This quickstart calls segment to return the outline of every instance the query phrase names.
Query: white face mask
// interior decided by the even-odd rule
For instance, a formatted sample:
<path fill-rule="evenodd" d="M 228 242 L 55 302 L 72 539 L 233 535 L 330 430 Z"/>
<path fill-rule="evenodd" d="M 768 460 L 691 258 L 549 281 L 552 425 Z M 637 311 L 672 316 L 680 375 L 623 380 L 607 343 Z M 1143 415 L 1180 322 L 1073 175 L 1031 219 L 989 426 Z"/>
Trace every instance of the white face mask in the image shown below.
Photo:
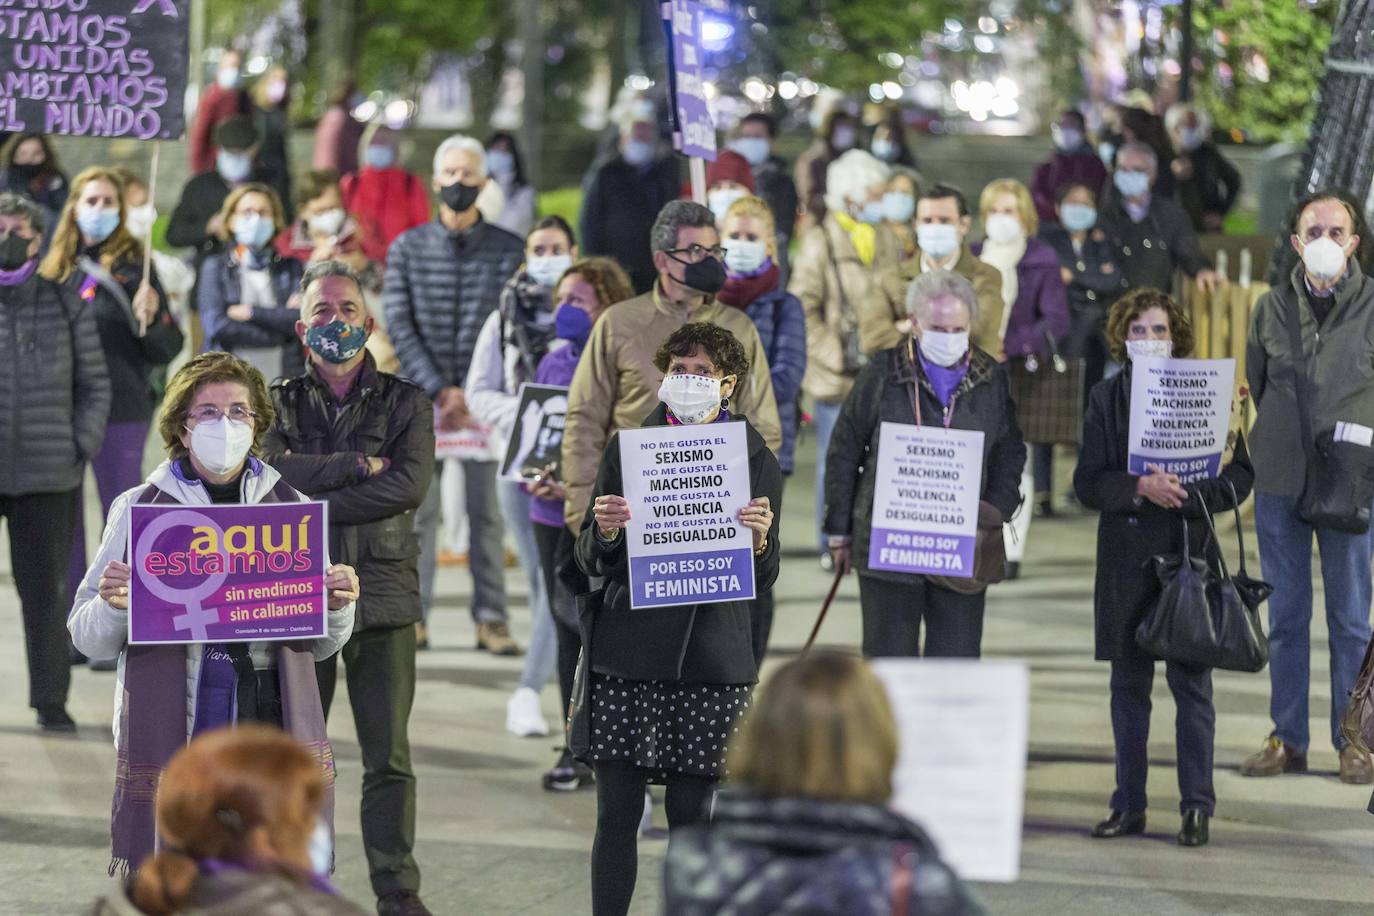
<path fill-rule="evenodd" d="M 1133 361 L 1139 358 L 1168 358 L 1172 356 L 1172 340 L 1149 339 L 1147 340 L 1126 340 L 1125 345 L 1128 357 Z"/>
<path fill-rule="evenodd" d="M 310 840 L 309 853 L 313 873 L 320 877 L 328 877 L 333 860 L 334 846 L 331 831 L 325 822 L 322 820 L 317 823 Z"/>
<path fill-rule="evenodd" d="M 1051 127 L 1052 140 L 1056 148 L 1062 152 L 1070 152 L 1079 148 L 1083 143 L 1084 138 L 1082 132 L 1074 128 L 1066 128 L 1056 124 Z"/>
<path fill-rule="evenodd" d="M 768 257 L 766 242 L 740 239 L 729 239 L 724 242 L 725 252 L 725 263 L 729 274 L 737 276 L 752 274 L 760 269 Z"/>
<path fill-rule="evenodd" d="M 526 271 L 534 280 L 546 289 L 551 289 L 558 281 L 572 264 L 571 255 L 562 255 L 534 256 L 527 258 Z"/>
<path fill-rule="evenodd" d="M 767 161 L 771 152 L 771 144 L 767 139 L 760 137 L 741 137 L 736 139 L 729 145 L 730 149 L 742 155 L 751 166 L 756 167 Z"/>
<path fill-rule="evenodd" d="M 953 253 L 959 245 L 957 228 L 951 224 L 929 223 L 931 224 L 919 224 L 916 228 L 918 245 L 924 253 L 937 260 L 944 259 Z"/>
<path fill-rule="evenodd" d="M 878 159 L 885 162 L 892 162 L 897 158 L 898 150 L 895 143 L 885 137 L 875 137 L 871 142 L 870 152 Z"/>
<path fill-rule="evenodd" d="M 132 235 L 137 239 L 142 240 L 146 239 L 157 220 L 158 213 L 150 201 L 144 204 L 127 210 L 126 215 L 126 226 Z"/>
<path fill-rule="evenodd" d="M 854 128 L 845 126 L 837 128 L 833 131 L 831 142 L 834 149 L 842 152 L 850 149 L 854 147 L 856 139 L 856 132 Z"/>
<path fill-rule="evenodd" d="M 929 362 L 937 366 L 948 367 L 955 365 L 969 350 L 969 332 L 938 332 L 922 328 L 918 344 L 921 352 Z"/>
<path fill-rule="evenodd" d="M 708 192 L 707 196 L 709 209 L 713 212 L 717 225 L 722 224 L 730 207 L 738 200 L 748 195 L 748 191 L 742 188 L 721 188 Z"/>
<path fill-rule="evenodd" d="M 680 422 L 687 424 L 701 423 L 721 405 L 721 380 L 704 376 L 679 374 L 665 376 L 659 390 L 659 397 L 668 407 Z"/>
<path fill-rule="evenodd" d="M 315 215 L 309 219 L 308 224 L 311 232 L 319 235 L 332 237 L 338 234 L 346 219 L 346 212 L 341 208 L 334 208 Z"/>
<path fill-rule="evenodd" d="M 998 244 L 1009 244 L 1025 237 L 1025 233 L 1019 220 L 1015 217 L 1008 214 L 997 213 L 988 216 L 985 222 L 986 234 L 989 241 Z"/>
<path fill-rule="evenodd" d="M 225 475 L 239 468 L 247 456 L 254 440 L 254 431 L 251 424 L 230 419 L 224 415 L 214 423 L 200 423 L 191 429 L 190 452 L 203 468 L 216 475 Z"/>
<path fill-rule="evenodd" d="M 1315 278 L 1325 281 L 1331 281 L 1342 276 L 1346 268 L 1347 255 L 1344 248 L 1330 238 L 1324 236 L 1305 245 L 1302 252 L 1302 258 L 1307 271 Z"/>

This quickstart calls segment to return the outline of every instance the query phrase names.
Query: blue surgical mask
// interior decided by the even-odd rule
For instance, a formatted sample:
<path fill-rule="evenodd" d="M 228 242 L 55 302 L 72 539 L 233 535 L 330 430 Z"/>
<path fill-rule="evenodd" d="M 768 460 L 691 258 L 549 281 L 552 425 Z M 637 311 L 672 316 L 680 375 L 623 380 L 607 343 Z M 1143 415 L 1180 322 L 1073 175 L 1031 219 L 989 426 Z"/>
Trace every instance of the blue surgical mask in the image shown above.
<path fill-rule="evenodd" d="M 757 167 L 767 161 L 771 153 L 771 142 L 763 137 L 738 137 L 730 143 L 728 148 L 744 157 L 752 167 Z"/>
<path fill-rule="evenodd" d="M 1065 229 L 1071 232 L 1081 232 L 1089 230 L 1097 223 L 1097 211 L 1095 207 L 1083 204 L 1065 203 L 1060 207 L 1060 220 Z"/>
<path fill-rule="evenodd" d="M 885 208 L 882 199 L 875 201 L 869 200 L 863 204 L 856 216 L 861 222 L 869 224 L 877 224 L 882 222 L 885 217 Z"/>
<path fill-rule="evenodd" d="M 527 258 L 526 271 L 536 282 L 546 289 L 552 289 L 573 262 L 570 255 L 531 256 Z"/>
<path fill-rule="evenodd" d="M 388 169 L 396 162 L 396 153 L 391 147 L 382 145 L 368 145 L 364 151 L 364 162 L 366 166 L 378 169 Z"/>
<path fill-rule="evenodd" d="M 486 152 L 486 160 L 489 173 L 495 176 L 503 176 L 513 174 L 515 170 L 515 160 L 513 154 L 501 149 L 493 149 Z"/>
<path fill-rule="evenodd" d="M 621 154 L 626 162 L 636 167 L 648 165 L 654 159 L 654 145 L 645 141 L 633 140 L 626 143 Z"/>
<path fill-rule="evenodd" d="M 242 182 L 250 176 L 252 169 L 252 159 L 247 153 L 219 150 L 216 158 L 217 170 L 223 179 L 232 184 Z"/>
<path fill-rule="evenodd" d="M 899 151 L 895 143 L 886 137 L 876 137 L 871 141 L 870 150 L 871 154 L 883 162 L 891 162 L 896 160 Z"/>
<path fill-rule="evenodd" d="M 555 315 L 555 337 L 569 341 L 579 348 L 585 345 L 593 325 L 591 314 L 567 301 L 558 305 Z"/>
<path fill-rule="evenodd" d="M 76 217 L 77 224 L 82 233 L 96 243 L 104 242 L 118 227 L 120 223 L 120 213 L 118 209 L 89 209 L 79 208 Z"/>
<path fill-rule="evenodd" d="M 886 220 L 896 223 L 907 223 L 914 215 L 915 202 L 914 196 L 908 193 L 899 191 L 891 191 L 884 194 L 882 203 Z"/>
<path fill-rule="evenodd" d="M 1150 191 L 1150 178 L 1148 173 L 1142 171 L 1118 169 L 1114 172 L 1113 179 L 1114 185 L 1124 197 L 1129 199 L 1142 197 Z"/>
<path fill-rule="evenodd" d="M 254 250 L 263 248 L 271 239 L 274 233 L 274 227 L 272 222 L 256 214 L 250 214 L 234 218 L 233 232 L 236 243 Z"/>
<path fill-rule="evenodd" d="M 917 225 L 917 243 L 922 252 L 934 259 L 941 260 L 950 256 L 959 246 L 958 230 L 953 224 L 930 223 Z"/>

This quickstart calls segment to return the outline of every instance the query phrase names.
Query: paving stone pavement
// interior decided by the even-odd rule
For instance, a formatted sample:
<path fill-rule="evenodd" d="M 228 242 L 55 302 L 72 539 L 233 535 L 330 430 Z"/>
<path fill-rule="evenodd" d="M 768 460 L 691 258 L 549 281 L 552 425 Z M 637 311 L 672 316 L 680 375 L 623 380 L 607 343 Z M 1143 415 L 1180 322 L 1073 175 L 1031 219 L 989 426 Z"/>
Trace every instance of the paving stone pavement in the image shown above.
<path fill-rule="evenodd" d="M 1175 846 L 1177 791 L 1173 766 L 1172 705 L 1162 676 L 1157 679 L 1150 786 L 1154 804 L 1146 838 L 1093 842 L 1085 831 L 1106 812 L 1113 776 L 1106 665 L 1092 661 L 1093 517 L 1076 512 L 1057 519 L 1035 521 L 1023 578 L 992 589 L 983 648 L 988 656 L 1027 659 L 1032 667 L 1031 742 L 1021 880 L 1013 885 L 976 888 L 990 913 L 1046 916 L 1212 914 L 1366 914 L 1374 912 L 1374 817 L 1364 811 L 1370 792 L 1338 783 L 1334 750 L 1314 745 L 1312 775 L 1246 780 L 1235 769 L 1267 733 L 1268 677 L 1223 673 L 1216 675 L 1218 811 L 1209 847 L 1188 851 Z M 477 653 L 465 609 L 469 583 L 465 571 L 448 568 L 441 573 L 433 650 L 422 654 L 411 730 L 420 795 L 417 855 L 424 875 L 423 895 L 436 914 L 588 914 L 588 861 L 594 821 L 594 794 L 541 792 L 538 777 L 554 761 L 553 739 L 518 739 L 504 732 L 504 703 L 518 682 L 520 662 Z M 75 670 L 70 709 L 82 726 L 76 738 L 41 738 L 24 703 L 26 683 L 17 599 L 8 582 L 8 543 L 1 544 L 0 645 L 0 914 L 79 914 L 108 885 L 108 818 L 114 761 L 108 732 L 114 676 Z M 809 630 L 828 580 L 807 552 L 813 524 L 808 466 L 788 488 L 782 541 L 791 551 L 780 580 L 771 664 L 796 652 Z M 360 763 L 347 704 L 339 700 L 329 726 L 340 764 L 338 882 L 346 895 L 368 907 L 371 899 L 357 821 Z M 855 647 L 859 636 L 857 587 L 847 582 L 821 636 L 824 643 Z M 658 913 L 662 839 L 644 839 L 634 914 Z M 1324 734 L 1329 690 L 1323 625 L 1313 632 L 1312 713 L 1314 735 Z M 529 633 L 522 578 L 512 569 L 507 577 L 517 637 Z M 553 721 L 557 704 L 552 683 L 544 694 L 544 710 Z M 987 753 L 1000 753 L 996 736 L 988 736 Z"/>

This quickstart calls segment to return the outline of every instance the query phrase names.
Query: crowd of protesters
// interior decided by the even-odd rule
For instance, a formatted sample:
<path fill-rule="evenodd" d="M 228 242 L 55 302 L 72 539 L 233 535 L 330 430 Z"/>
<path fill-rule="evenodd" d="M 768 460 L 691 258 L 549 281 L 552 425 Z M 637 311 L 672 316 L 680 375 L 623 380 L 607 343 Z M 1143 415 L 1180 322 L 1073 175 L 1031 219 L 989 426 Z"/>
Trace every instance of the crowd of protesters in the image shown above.
<path fill-rule="evenodd" d="M 1143 832 L 1152 658 L 1133 633 L 1161 589 L 1144 561 L 1183 546 L 1180 519 L 1236 507 L 1254 491 L 1261 560 L 1271 581 L 1272 732 L 1240 772 L 1265 777 L 1307 769 L 1311 541 L 1320 547 L 1332 653 L 1332 732 L 1343 782 L 1374 783 L 1369 757 L 1342 736 L 1337 718 L 1369 637 L 1373 536 L 1313 525 L 1299 512 L 1307 454 L 1292 443 L 1341 421 L 1374 425 L 1367 373 L 1374 292 L 1355 254 L 1368 234 L 1358 203 L 1334 189 L 1300 201 L 1290 228 L 1299 266 L 1255 306 L 1246 365 L 1256 416 L 1252 445 L 1233 443 L 1218 479 L 1189 488 L 1167 472 L 1128 473 L 1126 442 L 1133 359 L 1190 354 L 1193 328 L 1174 290 L 1221 284 L 1198 235 L 1221 230 L 1240 188 L 1200 109 L 1114 109 L 1096 145 L 1082 111 L 1067 109 L 1052 124 L 1053 153 L 1029 175 L 991 181 L 975 200 L 918 161 L 899 110 L 868 122 L 841 105 L 829 113 L 792 169 L 779 154 L 775 119 L 755 111 L 734 124 L 694 203 L 651 100 L 626 105 L 611 150 L 588 169 L 578 224 L 543 211 L 515 135 L 451 136 L 438 145 L 427 172 L 408 170 L 401 133 L 355 120 L 356 85 L 338 85 L 316 132 L 311 171 L 290 169 L 287 71 L 271 67 L 246 90 L 241 57 L 228 52 L 200 103 L 189 137 L 191 175 L 165 225 L 165 242 L 185 256 L 144 251 L 158 218 L 145 175 L 97 166 L 67 178 L 47 137 L 16 133 L 0 153 L 0 352 L 8 409 L 0 409 L 0 511 L 9 521 L 37 723 L 47 732 L 76 729 L 66 709 L 72 659 L 117 671 L 112 865 L 136 876 L 97 912 L 167 913 L 241 896 L 255 882 L 275 899 L 317 903 L 312 912 L 353 912 L 331 896 L 334 764 L 325 729 L 342 663 L 361 752 L 362 838 L 380 916 L 425 913 L 415 852 L 417 801 L 407 728 L 451 524 L 466 526 L 474 645 L 496 656 L 526 656 L 505 720 L 513 735 L 565 737 L 541 784 L 550 791 L 596 790 L 590 905 L 598 916 L 627 913 L 637 880 L 637 837 L 653 783 L 662 785 L 672 841 L 665 880 L 669 913 L 763 913 L 804 897 L 811 912 L 891 913 L 890 885 L 906 881 L 917 912 L 980 912 L 920 827 L 889 811 L 896 730 L 881 687 L 860 658 L 823 653 L 784 665 L 754 699 L 771 632 L 784 481 L 814 470 L 814 561 L 838 576 L 857 572 L 865 656 L 980 657 L 987 586 L 1020 575 L 1032 515 L 1054 515 L 1054 446 L 1079 445 L 1071 498 L 1100 514 L 1095 654 L 1110 663 L 1117 783 L 1100 839 Z M 329 503 L 328 633 L 312 641 L 130 646 L 127 519 L 137 503 L 257 505 L 304 499 Z M 631 612 L 619 435 L 642 426 L 738 422 L 748 444 L 750 492 L 736 515 L 752 538 L 757 599 Z M 981 432 L 979 562 L 972 579 L 893 572 L 869 564 L 880 431 L 893 423 Z M 1209 669 L 1167 662 L 1176 704 L 1182 846 L 1208 843 L 1214 719 Z M 567 388 L 561 460 L 524 482 L 498 477 L 526 382 Z M 1082 384 L 1048 420 L 1026 392 L 1064 360 L 1080 365 Z M 523 571 L 531 620 L 526 653 L 510 628 L 506 542 Z M 702 881 L 724 859 L 774 865 L 758 883 L 728 889 Z M 87 557 L 82 484 L 89 463 L 106 527 L 97 554 Z M 544 717 L 543 687 L 556 678 L 559 710 L 583 716 L 584 735 Z M 436 457 L 436 439 L 479 430 L 484 442 L 459 459 Z M 815 465 L 798 455 L 804 425 L 816 443 Z M 150 432 L 164 460 L 144 475 Z"/>

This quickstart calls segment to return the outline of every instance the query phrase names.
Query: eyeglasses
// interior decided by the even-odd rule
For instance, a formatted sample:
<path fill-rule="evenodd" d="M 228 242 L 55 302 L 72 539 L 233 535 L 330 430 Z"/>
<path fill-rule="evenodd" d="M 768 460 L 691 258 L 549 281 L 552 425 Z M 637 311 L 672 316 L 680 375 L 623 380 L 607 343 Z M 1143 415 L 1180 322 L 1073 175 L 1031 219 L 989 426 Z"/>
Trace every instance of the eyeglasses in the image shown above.
<path fill-rule="evenodd" d="M 252 420 L 257 414 L 246 405 L 242 404 L 232 404 L 227 412 L 214 405 L 204 405 L 190 409 L 187 415 L 189 419 L 199 423 L 216 423 L 226 414 L 230 419 L 237 422 L 246 422 Z"/>
<path fill-rule="evenodd" d="M 684 263 L 697 263 L 702 261 L 708 256 L 720 260 L 724 258 L 724 248 L 718 244 L 709 248 L 693 244 L 685 248 L 669 249 L 664 252 L 674 259 Z M 677 256 L 681 254 L 687 254 L 686 260 Z"/>

